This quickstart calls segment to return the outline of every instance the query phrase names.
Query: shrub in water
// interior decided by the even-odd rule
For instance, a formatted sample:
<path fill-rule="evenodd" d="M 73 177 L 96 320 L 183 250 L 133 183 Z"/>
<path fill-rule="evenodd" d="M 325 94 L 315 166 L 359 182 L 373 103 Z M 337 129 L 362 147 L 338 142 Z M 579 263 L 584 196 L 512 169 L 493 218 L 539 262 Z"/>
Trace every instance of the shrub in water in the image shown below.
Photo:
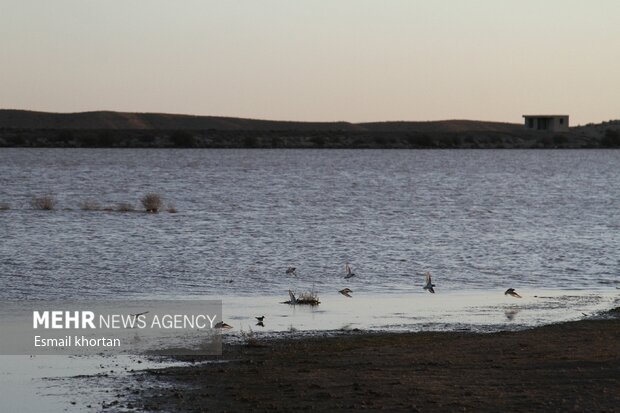
<path fill-rule="evenodd" d="M 100 206 L 98 202 L 94 200 L 85 200 L 80 203 L 80 209 L 86 211 L 96 211 L 100 210 Z"/>
<path fill-rule="evenodd" d="M 125 202 L 122 202 L 117 205 L 116 211 L 121 212 L 132 212 L 134 211 L 134 207 L 129 203 Z"/>
<path fill-rule="evenodd" d="M 34 209 L 41 210 L 55 210 L 56 202 L 52 195 L 44 195 L 46 196 L 33 197 L 31 204 Z"/>
<path fill-rule="evenodd" d="M 162 200 L 159 194 L 149 193 L 144 196 L 141 200 L 141 202 L 146 211 L 150 213 L 157 213 L 161 209 L 162 205 Z"/>

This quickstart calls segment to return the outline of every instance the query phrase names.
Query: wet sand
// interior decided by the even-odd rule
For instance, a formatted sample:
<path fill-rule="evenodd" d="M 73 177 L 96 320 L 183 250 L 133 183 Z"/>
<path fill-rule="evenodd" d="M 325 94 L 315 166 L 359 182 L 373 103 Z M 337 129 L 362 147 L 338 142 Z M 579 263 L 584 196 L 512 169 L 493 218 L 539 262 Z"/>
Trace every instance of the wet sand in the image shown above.
<path fill-rule="evenodd" d="M 139 387 L 126 387 L 128 397 L 119 404 L 147 410 L 184 412 L 223 411 L 282 411 L 305 410 L 329 411 L 356 410 L 418 411 L 533 412 L 616 412 L 620 411 L 620 318 L 604 320 L 586 320 L 546 326 L 523 331 L 482 334 L 450 332 L 408 333 L 380 333 L 352 332 L 338 336 L 264 341 L 257 340 L 245 345 L 226 345 L 222 356 L 215 358 L 227 362 L 149 370 L 138 375 Z"/>

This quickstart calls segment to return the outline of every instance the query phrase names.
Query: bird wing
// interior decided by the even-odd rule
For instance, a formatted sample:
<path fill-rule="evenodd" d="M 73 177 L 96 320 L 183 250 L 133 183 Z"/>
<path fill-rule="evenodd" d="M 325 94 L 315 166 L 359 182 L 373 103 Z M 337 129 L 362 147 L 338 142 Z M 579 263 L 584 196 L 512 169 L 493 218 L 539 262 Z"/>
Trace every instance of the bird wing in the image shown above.
<path fill-rule="evenodd" d="M 144 315 L 150 312 L 148 311 L 144 311 L 144 312 L 132 314 L 129 315 L 135 317 L 142 315 Z"/>

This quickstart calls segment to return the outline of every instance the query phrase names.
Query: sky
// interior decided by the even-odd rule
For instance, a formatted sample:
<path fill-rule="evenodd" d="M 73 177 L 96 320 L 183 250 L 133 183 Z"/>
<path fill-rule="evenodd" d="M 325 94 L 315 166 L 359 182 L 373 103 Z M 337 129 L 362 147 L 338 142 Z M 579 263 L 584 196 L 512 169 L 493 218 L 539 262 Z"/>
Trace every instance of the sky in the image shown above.
<path fill-rule="evenodd" d="M 0 0 L 0 108 L 64 112 L 103 110 L 172 113 L 306 121 L 363 121 L 467 119 L 521 123 L 523 114 L 569 114 L 571 125 L 620 119 L 620 0 L 597 0 L 235 0 Z"/>

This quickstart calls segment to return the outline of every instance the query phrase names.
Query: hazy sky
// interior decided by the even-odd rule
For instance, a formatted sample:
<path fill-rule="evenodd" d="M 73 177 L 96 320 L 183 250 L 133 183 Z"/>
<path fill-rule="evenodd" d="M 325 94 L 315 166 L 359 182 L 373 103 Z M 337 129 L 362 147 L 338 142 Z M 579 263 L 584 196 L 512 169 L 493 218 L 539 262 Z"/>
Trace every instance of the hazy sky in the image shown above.
<path fill-rule="evenodd" d="M 236 1 L 232 0 L 0 0 L 0 107 L 65 112 L 93 110 L 182 113 L 293 120 L 348 121 L 470 119 L 521 122 L 522 113 L 570 114 L 572 125 L 620 118 L 620 1 L 616 0 L 259 0 Z"/>

